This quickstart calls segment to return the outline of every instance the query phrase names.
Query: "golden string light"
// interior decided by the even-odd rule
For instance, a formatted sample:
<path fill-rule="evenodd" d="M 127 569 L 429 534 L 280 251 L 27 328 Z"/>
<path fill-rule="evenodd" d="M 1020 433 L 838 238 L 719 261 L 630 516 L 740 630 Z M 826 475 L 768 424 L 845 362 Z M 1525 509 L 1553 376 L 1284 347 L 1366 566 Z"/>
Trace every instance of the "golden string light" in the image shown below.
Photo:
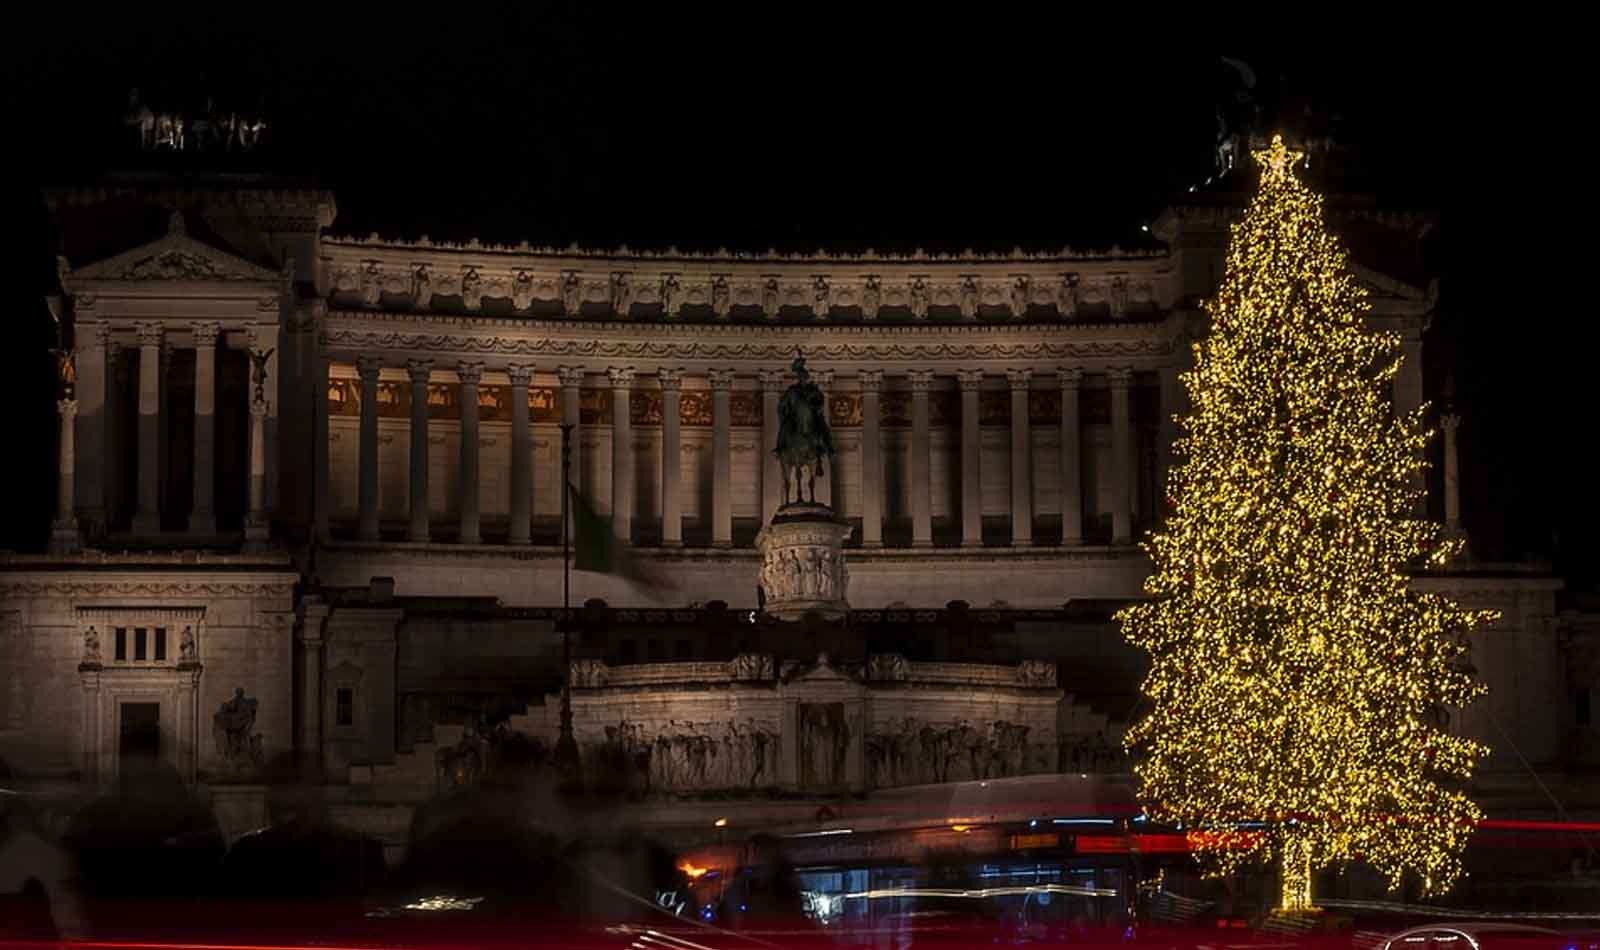
<path fill-rule="evenodd" d="M 1207 307 L 1213 326 L 1182 379 L 1194 408 L 1179 424 L 1165 526 L 1145 544 L 1155 566 L 1144 587 L 1151 599 L 1118 612 L 1126 638 L 1149 653 L 1153 663 L 1142 689 L 1154 707 L 1127 734 L 1142 798 L 1151 817 L 1193 829 L 1191 843 L 1209 871 L 1222 874 L 1259 859 L 1280 864 L 1283 909 L 1310 908 L 1313 871 L 1360 860 L 1382 871 L 1393 888 L 1413 874 L 1429 894 L 1448 890 L 1462 873 L 1460 855 L 1481 811 L 1460 789 L 1487 748 L 1439 727 L 1435 711 L 1465 706 L 1484 691 L 1462 668 L 1464 633 L 1498 618 L 1410 588 L 1412 571 L 1442 564 L 1459 549 L 1440 526 L 1415 516 L 1426 443 L 1425 408 L 1397 416 L 1388 392 L 1401 360 L 1399 335 L 1368 331 L 1366 293 L 1354 280 L 1344 252 L 1324 223 L 1322 200 L 1293 174 L 1299 155 L 1274 136 L 1270 148 L 1253 154 L 1261 167 L 1260 188 L 1231 235 L 1223 284 Z M 1267 822 L 1265 833 L 1228 831 L 1241 822 Z"/>

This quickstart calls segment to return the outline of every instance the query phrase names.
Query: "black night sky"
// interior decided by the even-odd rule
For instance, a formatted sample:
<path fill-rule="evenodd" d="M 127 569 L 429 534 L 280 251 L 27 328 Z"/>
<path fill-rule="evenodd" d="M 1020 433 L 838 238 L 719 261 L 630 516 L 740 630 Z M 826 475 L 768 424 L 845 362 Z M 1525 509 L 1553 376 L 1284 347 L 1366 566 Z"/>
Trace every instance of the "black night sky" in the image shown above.
<path fill-rule="evenodd" d="M 146 13 L 117 22 L 85 9 L 72 21 L 13 23 L 4 60 L 8 274 L 6 405 L 13 433 L 7 504 L 0 508 L 0 548 L 42 549 L 53 499 L 53 428 L 49 320 L 40 299 L 52 284 L 54 241 L 37 187 L 136 166 L 142 160 L 121 120 L 130 90 L 261 110 L 269 123 L 263 161 L 275 172 L 312 175 L 338 195 L 337 233 L 560 244 L 803 249 L 957 250 L 1131 243 L 1167 198 L 1208 175 L 1216 107 L 1238 91 L 1222 55 L 1248 62 L 1261 80 L 1254 97 L 1270 115 L 1299 116 L 1305 103 L 1358 151 L 1344 181 L 1396 207 L 1439 213 L 1421 262 L 1441 283 L 1426 371 L 1430 395 L 1452 374 L 1463 413 L 1463 490 L 1469 531 L 1485 557 L 1552 557 L 1575 588 L 1596 586 L 1586 459 L 1582 377 L 1566 365 L 1587 358 L 1589 292 L 1578 225 L 1591 171 L 1552 73 L 1578 68 L 1541 38 L 1539 65 L 1507 28 L 1469 40 L 1431 30 L 1407 39 L 1373 28 L 1355 45 L 1323 50 L 1213 36 L 1165 46 L 1143 40 L 1144 27 L 1010 18 L 977 28 L 960 17 L 931 23 L 933 6 L 884 26 L 804 8 L 768 8 L 746 22 L 648 24 L 629 7 L 577 3 L 482 9 L 295 14 L 271 6 L 221 18 Z"/>

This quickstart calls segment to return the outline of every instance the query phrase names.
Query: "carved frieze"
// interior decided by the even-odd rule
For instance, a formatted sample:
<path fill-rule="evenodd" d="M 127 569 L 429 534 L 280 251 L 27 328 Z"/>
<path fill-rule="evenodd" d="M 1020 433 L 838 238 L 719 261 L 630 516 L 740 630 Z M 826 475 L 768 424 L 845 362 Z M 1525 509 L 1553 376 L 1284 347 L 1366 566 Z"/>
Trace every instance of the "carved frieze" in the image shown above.
<path fill-rule="evenodd" d="M 776 519 L 757 534 L 756 545 L 763 555 L 759 574 L 760 598 L 767 613 L 780 619 L 795 620 L 814 610 L 826 616 L 841 616 L 848 612 L 847 594 L 849 577 L 842 546 L 851 529 L 834 518 L 830 510 L 819 506 L 804 516 Z"/>
<path fill-rule="evenodd" d="M 910 716 L 883 724 L 866 736 L 865 748 L 869 780 L 874 787 L 883 787 L 1002 778 L 1053 770 L 1052 751 L 1029 741 L 1031 726 L 1000 720 L 977 724 L 961 718 L 953 722 L 933 723 Z"/>
<path fill-rule="evenodd" d="M 644 794 L 749 789 L 777 784 L 777 732 L 748 716 L 743 722 L 733 719 L 700 722 L 672 719 L 663 724 L 636 723 L 624 719 L 614 726 L 605 726 L 606 740 L 589 744 L 586 764 L 608 761 L 622 765 L 631 788 Z"/>

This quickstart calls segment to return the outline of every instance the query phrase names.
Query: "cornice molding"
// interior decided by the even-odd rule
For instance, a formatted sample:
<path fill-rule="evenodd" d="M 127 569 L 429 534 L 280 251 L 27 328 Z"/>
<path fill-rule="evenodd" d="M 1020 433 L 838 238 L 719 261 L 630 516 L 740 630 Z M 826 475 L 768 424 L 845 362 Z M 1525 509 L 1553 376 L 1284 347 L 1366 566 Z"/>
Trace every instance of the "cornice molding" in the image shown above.
<path fill-rule="evenodd" d="M 29 574 L 0 574 L 0 591 L 4 597 L 53 596 L 187 598 L 213 596 L 290 597 L 298 580 L 295 574 L 247 577 L 224 575 L 206 579 L 130 579 L 123 577 L 82 574 L 43 575 Z"/>
<path fill-rule="evenodd" d="M 476 239 L 465 242 L 436 242 L 424 237 L 416 241 L 389 240 L 374 232 L 363 238 L 349 235 L 328 235 L 323 238 L 324 246 L 358 254 L 398 251 L 414 258 L 419 252 L 451 256 L 465 253 L 567 263 L 651 261 L 716 262 L 736 264 L 792 262 L 807 263 L 984 263 L 1115 261 L 1160 259 L 1168 256 L 1166 249 L 1125 249 L 1115 245 L 1105 250 L 1079 250 L 1068 246 L 1053 251 L 1027 252 L 1018 247 L 1007 252 L 979 253 L 969 250 L 952 254 L 930 253 L 920 249 L 909 254 L 880 253 L 871 249 L 858 254 L 819 250 L 809 253 L 783 254 L 771 249 L 761 252 L 741 252 L 723 248 L 708 252 L 685 251 L 674 247 L 656 251 L 621 246 L 613 250 L 583 248 L 573 244 L 565 248 L 534 246 L 525 241 L 516 245 L 483 243 Z"/>
<path fill-rule="evenodd" d="M 374 243 L 324 239 L 319 250 L 328 298 L 358 299 L 364 307 L 378 309 L 398 296 L 416 311 L 428 311 L 440 297 L 461 301 L 449 306 L 473 314 L 491 299 L 508 301 L 516 312 L 531 312 L 537 303 L 557 308 L 577 320 L 587 308 L 626 317 L 636 304 L 660 310 L 669 320 L 683 316 L 686 308 L 698 308 L 726 321 L 735 306 L 772 321 L 785 309 L 810 311 L 822 321 L 836 308 L 859 308 L 865 321 L 874 321 L 883 307 L 904 309 L 925 320 L 934 306 L 969 320 L 1022 319 L 1045 312 L 1072 318 L 1082 302 L 1121 318 L 1174 305 L 1177 278 L 1166 251 L 1097 257 L 1054 254 L 865 256 L 827 255 L 633 254 L 625 249 L 615 254 Z"/>
<path fill-rule="evenodd" d="M 649 362 L 740 361 L 787 363 L 799 346 L 815 362 L 906 363 L 984 360 L 1086 360 L 1128 358 L 1160 359 L 1176 353 L 1181 320 L 1131 324 L 952 325 L 834 325 L 819 327 L 713 324 L 623 324 L 592 321 L 534 321 L 489 317 L 425 319 L 409 315 L 335 311 L 324 324 L 320 339 L 325 349 L 352 353 L 395 352 L 472 355 L 541 359 L 580 358 Z"/>

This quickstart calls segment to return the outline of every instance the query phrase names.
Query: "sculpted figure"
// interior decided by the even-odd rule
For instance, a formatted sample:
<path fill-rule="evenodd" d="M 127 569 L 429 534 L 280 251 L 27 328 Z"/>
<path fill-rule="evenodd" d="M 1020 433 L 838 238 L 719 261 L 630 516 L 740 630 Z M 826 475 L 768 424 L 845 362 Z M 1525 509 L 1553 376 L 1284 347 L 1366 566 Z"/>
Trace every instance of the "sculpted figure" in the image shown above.
<path fill-rule="evenodd" d="M 835 449 L 828 421 L 824 394 L 812 380 L 801 354 L 791 365 L 798 379 L 785 392 L 778 403 L 779 429 L 777 446 L 773 450 L 779 461 L 784 480 L 784 505 L 791 504 L 791 485 L 793 489 L 792 503 L 804 502 L 808 493 L 810 502 L 815 503 L 815 478 L 825 474 L 825 460 L 834 455 Z"/>
<path fill-rule="evenodd" d="M 140 101 L 138 90 L 133 88 L 130 93 L 129 110 L 124 120 L 125 124 L 136 129 L 141 147 L 147 149 L 154 148 L 156 119 L 154 112 Z"/>
<path fill-rule="evenodd" d="M 91 626 L 84 632 L 84 641 L 82 662 L 88 664 L 97 664 L 101 662 L 101 648 L 99 635 L 95 627 Z"/>
<path fill-rule="evenodd" d="M 968 277 L 963 280 L 960 290 L 960 311 L 962 316 L 967 319 L 975 318 L 978 312 L 979 298 L 979 293 L 976 281 L 973 277 Z"/>
<path fill-rule="evenodd" d="M 750 733 L 752 754 L 752 765 L 750 783 L 753 787 L 765 776 L 767 764 L 766 759 L 766 750 L 771 737 L 764 731 L 755 727 L 751 719 L 752 728 Z"/>
<path fill-rule="evenodd" d="M 882 294 L 880 279 L 876 277 L 868 277 L 862 290 L 861 305 L 863 316 L 867 319 L 876 319 L 881 304 Z"/>
<path fill-rule="evenodd" d="M 713 283 L 711 290 L 711 303 L 714 314 L 718 317 L 725 317 L 729 311 L 731 294 L 729 284 L 726 278 L 718 276 Z"/>
<path fill-rule="evenodd" d="M 222 704 L 213 718 L 213 731 L 219 755 L 231 766 L 242 767 L 260 764 L 260 736 L 251 733 L 257 714 L 257 701 L 246 697 L 243 688 L 236 688 L 233 698 Z"/>
<path fill-rule="evenodd" d="M 185 626 L 180 635 L 180 663 L 188 664 L 198 662 L 197 647 L 193 626 Z"/>
<path fill-rule="evenodd" d="M 928 316 L 929 296 L 929 291 L 924 279 L 919 277 L 913 281 L 910 287 L 910 294 L 911 308 L 913 316 L 919 319 L 924 319 Z"/>

